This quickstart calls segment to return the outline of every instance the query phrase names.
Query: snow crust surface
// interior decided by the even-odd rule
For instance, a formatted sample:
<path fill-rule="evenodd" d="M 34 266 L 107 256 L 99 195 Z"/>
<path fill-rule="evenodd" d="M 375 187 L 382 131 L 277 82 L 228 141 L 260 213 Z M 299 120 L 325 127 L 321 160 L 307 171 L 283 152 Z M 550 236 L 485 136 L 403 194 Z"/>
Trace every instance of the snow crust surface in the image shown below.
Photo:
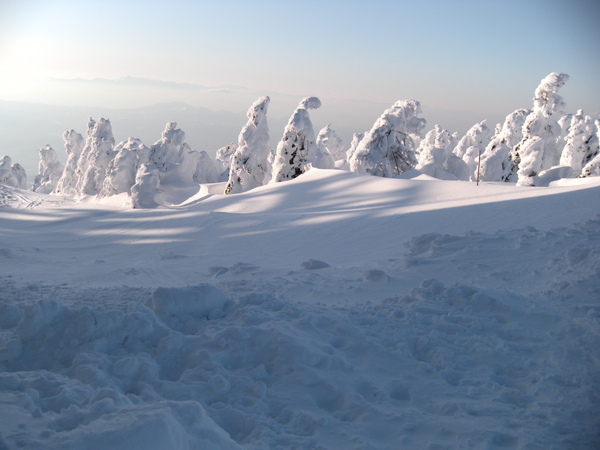
<path fill-rule="evenodd" d="M 290 181 L 266 185 L 237 195 L 222 195 L 226 183 L 204 184 L 195 196 L 178 206 L 141 210 L 121 206 L 118 194 L 97 204 L 0 185 L 0 448 L 124 449 L 283 448 L 329 449 L 402 448 L 597 448 L 599 444 L 600 396 L 600 178 L 547 181 L 547 188 L 516 187 L 509 183 L 442 181 L 407 171 L 403 180 L 314 168 Z"/>

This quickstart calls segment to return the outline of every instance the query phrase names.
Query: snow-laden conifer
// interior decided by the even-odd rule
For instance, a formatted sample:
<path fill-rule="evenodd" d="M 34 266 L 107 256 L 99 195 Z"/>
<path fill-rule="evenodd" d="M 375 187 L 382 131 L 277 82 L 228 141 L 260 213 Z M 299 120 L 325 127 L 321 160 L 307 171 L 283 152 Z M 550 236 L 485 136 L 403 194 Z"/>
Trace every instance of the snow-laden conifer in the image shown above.
<path fill-rule="evenodd" d="M 312 109 L 316 109 L 320 107 L 321 103 L 319 99 L 315 97 L 306 97 L 300 103 L 290 118 L 284 130 L 284 133 L 277 147 L 273 161 L 272 172 L 272 181 L 279 182 L 293 179 L 297 177 L 308 170 L 309 165 L 314 159 L 316 152 L 316 143 L 313 128 L 308 111 Z"/>
<path fill-rule="evenodd" d="M 82 135 L 72 130 L 68 130 L 63 133 L 64 144 L 67 156 L 67 160 L 61 176 L 55 188 L 54 192 L 68 195 L 72 195 L 76 194 L 76 190 L 77 182 L 79 178 L 78 171 L 79 160 L 85 144 L 85 141 Z"/>
<path fill-rule="evenodd" d="M 229 177 L 229 173 L 231 165 L 231 159 L 237 148 L 238 143 L 231 143 L 217 150 L 215 160 L 215 164 L 220 173 L 218 181 L 228 181 Z"/>
<path fill-rule="evenodd" d="M 486 147 L 481 157 L 480 174 L 480 179 L 484 181 L 500 181 L 509 176 L 512 168 L 512 164 L 510 158 L 510 153 L 515 146 L 522 140 L 523 134 L 523 126 L 528 115 L 532 113 L 530 109 L 518 109 L 506 116 L 505 120 L 502 124 L 498 124 L 494 135 Z"/>
<path fill-rule="evenodd" d="M 333 162 L 331 169 L 335 166 L 336 162 L 347 159 L 344 149 L 344 145 L 342 140 L 331 127 L 331 125 L 328 125 L 321 129 L 317 136 L 316 142 L 317 148 L 317 155 L 325 155 L 330 155 Z M 321 159 L 328 160 L 328 156 L 323 156 Z M 319 165 L 315 165 L 315 167 L 320 167 Z M 319 156 L 316 157 L 319 159 Z"/>
<path fill-rule="evenodd" d="M 135 184 L 131 187 L 131 199 L 133 208 L 155 208 L 158 204 L 155 197 L 160 193 L 160 188 L 159 169 L 153 164 L 142 164 L 136 174 Z"/>
<path fill-rule="evenodd" d="M 581 172 L 580 177 L 600 176 L 600 151 L 598 151 L 587 163 L 583 168 Z M 595 122 L 596 132 L 596 136 L 595 138 L 596 142 L 600 141 L 600 119 L 596 119 Z"/>
<path fill-rule="evenodd" d="M 460 140 L 453 151 L 455 155 L 463 160 L 467 166 L 467 176 L 458 179 L 474 181 L 477 179 L 477 169 L 480 155 L 485 149 L 490 140 L 491 130 L 488 128 L 485 120 L 484 120 L 472 126 Z"/>
<path fill-rule="evenodd" d="M 107 169 L 106 175 L 101 192 L 99 194 L 100 197 L 115 195 L 126 192 L 131 194 L 131 188 L 135 184 L 136 174 L 140 166 L 148 161 L 150 149 L 146 146 L 138 139 L 130 137 L 125 141 L 120 142 L 114 149 L 116 156 L 111 160 Z"/>
<path fill-rule="evenodd" d="M 467 170 L 466 164 L 462 160 L 452 153 L 452 149 L 456 146 L 456 134 L 451 135 L 447 130 L 441 128 L 441 126 L 436 124 L 434 129 L 430 130 L 421 141 L 417 150 L 417 164 L 415 168 L 422 173 L 436 178 L 449 180 L 458 179 L 457 173 L 466 176 Z"/>
<path fill-rule="evenodd" d="M 88 134 L 85 146 L 79 159 L 78 170 L 80 177 L 77 182 L 76 191 L 78 195 L 96 195 L 102 188 L 109 163 L 115 155 L 114 148 L 115 142 L 112 131 L 110 120 L 102 118 L 95 122 L 91 118 L 88 124 Z"/>
<path fill-rule="evenodd" d="M 16 180 L 16 187 L 20 189 L 28 189 L 27 178 L 25 168 L 18 163 L 13 163 L 11 169 Z"/>
<path fill-rule="evenodd" d="M 335 162 L 346 158 L 346 153 L 344 149 L 344 142 L 331 127 L 331 125 L 328 125 L 321 129 L 317 137 L 317 145 L 320 145 L 326 148 L 333 158 Z"/>
<path fill-rule="evenodd" d="M 417 163 L 415 151 L 416 147 L 415 139 L 419 140 L 426 121 L 416 116 L 421 112 L 420 103 L 414 100 L 397 101 L 391 108 L 387 109 L 375 123 L 370 131 L 366 133 L 357 145 L 349 159 L 350 171 L 386 177 L 394 177 L 415 167 Z"/>
<path fill-rule="evenodd" d="M 38 165 L 38 173 L 35 178 L 32 190 L 41 193 L 48 194 L 54 191 L 62 175 L 64 168 L 60 162 L 56 153 L 50 145 L 47 145 L 39 149 L 39 153 L 40 159 Z"/>
<path fill-rule="evenodd" d="M 219 181 L 220 173 L 219 167 L 206 151 L 197 151 L 193 150 L 188 153 L 189 159 L 195 161 L 195 169 L 192 175 L 192 182 L 199 184 L 214 183 Z M 186 165 L 186 158 L 184 158 L 183 165 Z"/>
<path fill-rule="evenodd" d="M 150 147 L 148 162 L 157 169 L 160 180 L 160 185 L 175 184 L 208 183 L 217 182 L 219 175 L 219 170 L 205 151 L 199 152 L 192 150 L 185 140 L 185 132 L 178 128 L 176 122 L 169 122 L 166 126 L 159 140 Z"/>
<path fill-rule="evenodd" d="M 168 122 L 164 130 L 161 135 L 161 139 L 151 146 L 149 157 L 149 162 L 155 165 L 161 171 L 166 171 L 173 166 L 179 164 L 182 160 L 182 153 L 191 151 L 191 149 L 185 141 L 185 134 L 181 129 L 177 128 L 177 122 Z"/>
<path fill-rule="evenodd" d="M 560 165 L 569 166 L 573 169 L 574 176 L 578 176 L 581 172 L 584 166 L 598 154 L 598 139 L 597 135 L 598 131 L 592 117 L 584 114 L 582 110 L 578 110 L 576 114 L 572 116 L 569 128 L 569 132 L 565 139 L 565 145 L 562 152 L 560 160 Z"/>
<path fill-rule="evenodd" d="M 12 163 L 12 159 L 8 156 L 4 156 L 0 161 L 0 184 L 21 189 L 27 189 L 27 178 L 25 169 L 19 163 Z"/>
<path fill-rule="evenodd" d="M 535 92 L 533 111 L 527 118 L 523 127 L 523 138 L 515 147 L 511 153 L 512 170 L 510 175 L 506 177 L 506 181 L 512 181 L 516 172 L 518 178 L 517 184 L 523 186 L 531 186 L 535 184 L 535 176 L 559 163 L 562 146 L 560 139 L 562 130 L 557 121 L 561 116 L 564 105 L 562 98 L 558 93 L 559 89 L 568 81 L 569 75 L 562 73 L 551 73 L 541 81 Z"/>
<path fill-rule="evenodd" d="M 271 152 L 269 146 L 269 132 L 267 118 L 267 112 L 270 101 L 269 96 L 264 96 L 255 101 L 250 107 L 247 112 L 248 121 L 242 129 L 238 138 L 237 147 L 230 160 L 230 170 L 227 184 L 224 193 L 226 194 L 243 192 L 265 184 L 270 180 L 270 172 L 269 157 Z"/>

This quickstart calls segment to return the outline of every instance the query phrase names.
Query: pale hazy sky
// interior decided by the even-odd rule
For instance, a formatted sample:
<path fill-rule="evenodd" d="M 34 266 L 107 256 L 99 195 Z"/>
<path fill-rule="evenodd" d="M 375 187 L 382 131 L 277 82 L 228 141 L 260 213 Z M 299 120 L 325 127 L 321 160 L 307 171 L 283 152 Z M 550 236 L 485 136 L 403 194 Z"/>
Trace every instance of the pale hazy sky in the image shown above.
<path fill-rule="evenodd" d="M 259 94 L 270 93 L 274 109 L 278 102 L 288 110 L 306 95 L 318 96 L 323 101 L 320 117 L 371 124 L 384 109 L 400 99 L 415 98 L 423 104 L 423 114 L 431 127 L 438 122 L 449 129 L 463 110 L 495 122 L 517 108 L 530 107 L 534 88 L 550 72 L 566 72 L 572 77 L 561 92 L 570 113 L 581 107 L 589 113 L 600 113 L 600 0 L 417 1 L 237 0 L 204 1 L 102 0 L 0 0 L 0 100 L 37 102 L 55 105 L 79 105 L 117 108 L 149 105 L 159 101 L 182 101 L 215 109 L 244 111 Z M 100 78 L 114 80 L 127 76 L 210 87 L 233 85 L 239 88 L 202 90 L 197 86 L 144 86 L 63 80 Z"/>

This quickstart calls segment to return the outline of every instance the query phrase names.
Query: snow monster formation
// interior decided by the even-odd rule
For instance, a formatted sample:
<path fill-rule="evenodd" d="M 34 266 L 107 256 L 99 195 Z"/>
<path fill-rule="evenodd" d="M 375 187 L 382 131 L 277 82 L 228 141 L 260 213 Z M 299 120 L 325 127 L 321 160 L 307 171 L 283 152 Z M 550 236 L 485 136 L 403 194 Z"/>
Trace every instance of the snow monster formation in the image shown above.
<path fill-rule="evenodd" d="M 452 180 L 456 180 L 467 175 L 467 166 L 462 159 L 452 153 L 452 149 L 456 146 L 457 138 L 456 133 L 451 135 L 447 130 L 443 129 L 438 125 L 435 125 L 434 129 L 430 130 L 421 141 L 417 151 L 418 155 L 418 162 L 416 169 L 422 173 L 439 179 Z"/>
<path fill-rule="evenodd" d="M 564 103 L 558 91 L 568 81 L 569 75 L 562 73 L 551 73 L 543 79 L 535 91 L 533 111 L 527 118 L 523 127 L 523 138 L 514 148 L 511 153 L 512 164 L 510 173 L 505 177 L 505 181 L 513 181 L 516 174 L 518 186 L 535 186 L 535 177 L 545 170 L 558 165 L 561 156 L 562 146 L 560 139 L 562 130 L 557 121 L 563 113 Z"/>
<path fill-rule="evenodd" d="M 351 148 L 349 161 L 350 171 L 384 177 L 394 177 L 414 168 L 417 164 L 416 153 L 416 148 L 426 121 L 416 116 L 421 112 L 420 102 L 414 100 L 398 101 L 390 108 L 385 111 L 372 127 L 357 144 L 356 148 Z"/>
<path fill-rule="evenodd" d="M 567 135 L 564 139 L 565 143 L 560 160 L 560 165 L 570 166 L 573 170 L 573 175 L 577 176 L 583 173 L 583 169 L 598 153 L 598 129 L 596 123 L 591 116 L 584 114 L 583 110 L 578 110 L 576 114 L 572 116 L 569 125 L 569 131 Z"/>
<path fill-rule="evenodd" d="M 27 178 L 25 170 L 19 163 L 12 163 L 12 159 L 8 156 L 3 156 L 0 160 L 0 184 L 21 189 L 27 189 Z"/>
<path fill-rule="evenodd" d="M 532 111 L 528 109 L 519 109 L 506 116 L 505 120 L 503 124 L 498 124 L 494 135 L 482 154 L 480 168 L 480 179 L 483 181 L 499 181 L 505 179 L 511 174 L 512 164 L 510 157 L 512 149 L 522 140 L 523 136 L 522 130 L 525 121 Z"/>
<path fill-rule="evenodd" d="M 38 166 L 38 173 L 34 180 L 33 191 L 41 193 L 48 194 L 54 191 L 62 175 L 64 168 L 60 162 L 56 153 L 50 145 L 47 145 L 39 149 L 40 160 Z"/>
<path fill-rule="evenodd" d="M 224 193 L 227 194 L 244 192 L 267 183 L 270 178 L 270 170 L 269 157 L 271 152 L 269 145 L 269 132 L 266 114 L 270 101 L 267 95 L 256 100 L 247 111 L 248 121 L 241 131 L 238 140 L 237 147 L 230 160 L 230 168 L 228 181 Z"/>
<path fill-rule="evenodd" d="M 344 149 L 344 144 L 342 140 L 331 127 L 332 126 L 328 125 L 321 129 L 317 137 L 316 143 L 317 147 L 317 159 L 321 159 L 323 161 L 321 165 L 317 163 L 313 166 L 320 168 L 333 168 L 336 162 L 341 160 L 344 161 L 346 157 Z M 331 167 L 324 167 L 329 164 L 329 161 L 331 161 Z"/>
<path fill-rule="evenodd" d="M 97 122 L 90 118 L 88 124 L 88 128 L 86 144 L 79 159 L 77 170 L 78 178 L 76 188 L 76 192 L 79 196 L 90 195 L 96 195 L 101 191 L 104 181 L 108 165 L 115 155 L 114 148 L 115 144 L 115 140 L 112 133 L 112 128 L 110 120 L 102 118 Z"/>
<path fill-rule="evenodd" d="M 67 160 L 61 176 L 53 192 L 68 195 L 76 195 L 77 177 L 77 169 L 79 164 L 79 160 L 85 144 L 85 141 L 82 135 L 73 130 L 63 132 L 63 137 L 65 149 L 67 156 Z"/>
<path fill-rule="evenodd" d="M 277 147 L 272 169 L 272 181 L 277 182 L 292 180 L 308 170 L 310 164 L 315 160 L 316 152 L 316 142 L 313 128 L 308 111 L 312 109 L 318 109 L 321 105 L 321 101 L 315 97 L 306 97 L 300 103 L 294 112 L 284 130 L 284 133 Z"/>

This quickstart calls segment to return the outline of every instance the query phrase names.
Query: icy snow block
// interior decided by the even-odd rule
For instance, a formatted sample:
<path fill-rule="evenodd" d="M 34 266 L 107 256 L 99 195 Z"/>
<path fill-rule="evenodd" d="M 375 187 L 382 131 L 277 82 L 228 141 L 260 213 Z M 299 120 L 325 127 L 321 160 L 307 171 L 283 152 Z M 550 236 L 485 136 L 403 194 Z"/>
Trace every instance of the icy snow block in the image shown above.
<path fill-rule="evenodd" d="M 209 285 L 202 285 L 193 287 L 179 288 L 168 288 L 160 287 L 153 292 L 152 299 L 152 308 L 157 315 L 163 320 L 171 325 L 172 319 L 178 319 L 183 322 L 190 318 L 211 320 L 223 317 L 224 313 L 224 309 L 227 299 L 223 293 L 213 286 Z"/>
<path fill-rule="evenodd" d="M 315 270 L 330 267 L 330 265 L 322 261 L 313 259 L 309 259 L 308 261 L 302 263 L 301 265 L 304 269 L 309 270 Z"/>

